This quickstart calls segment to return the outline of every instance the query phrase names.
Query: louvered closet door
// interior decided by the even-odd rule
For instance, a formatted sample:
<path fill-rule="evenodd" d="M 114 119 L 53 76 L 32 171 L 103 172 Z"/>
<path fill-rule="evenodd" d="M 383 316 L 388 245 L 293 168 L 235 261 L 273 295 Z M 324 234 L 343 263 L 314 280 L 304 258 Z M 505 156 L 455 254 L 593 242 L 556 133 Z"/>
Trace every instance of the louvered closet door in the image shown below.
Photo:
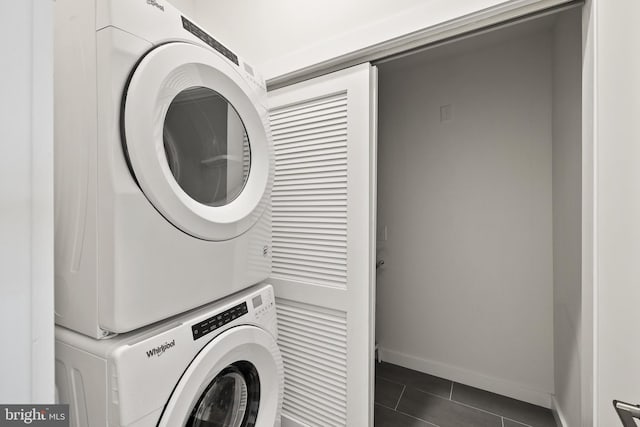
<path fill-rule="evenodd" d="M 375 272 L 375 169 L 376 68 L 364 64 L 270 92 L 270 112 L 276 159 L 276 170 L 273 194 L 273 270 L 271 281 L 275 288 L 278 315 L 279 343 L 285 365 L 285 384 L 282 426 L 305 426 L 324 427 L 335 426 L 364 427 L 373 425 L 373 335 Z"/>

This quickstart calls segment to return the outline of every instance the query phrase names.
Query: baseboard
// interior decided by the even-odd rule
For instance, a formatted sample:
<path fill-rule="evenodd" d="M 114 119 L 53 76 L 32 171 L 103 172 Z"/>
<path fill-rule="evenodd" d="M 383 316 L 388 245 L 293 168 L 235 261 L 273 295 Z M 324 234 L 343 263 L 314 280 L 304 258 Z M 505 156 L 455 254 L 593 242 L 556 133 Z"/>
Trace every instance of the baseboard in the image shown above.
<path fill-rule="evenodd" d="M 552 399 L 551 404 L 551 409 L 557 425 L 559 426 L 557 427 L 568 427 L 568 423 L 566 422 L 566 418 L 562 412 L 562 410 L 558 403 L 556 398 L 554 394 L 551 399 Z"/>
<path fill-rule="evenodd" d="M 379 351 L 383 361 L 395 364 L 432 375 L 444 378 L 467 385 L 551 409 L 552 405 L 551 399 L 552 397 L 551 393 L 532 389 L 525 385 L 471 371 L 454 366 L 431 360 L 423 359 L 381 347 Z"/>

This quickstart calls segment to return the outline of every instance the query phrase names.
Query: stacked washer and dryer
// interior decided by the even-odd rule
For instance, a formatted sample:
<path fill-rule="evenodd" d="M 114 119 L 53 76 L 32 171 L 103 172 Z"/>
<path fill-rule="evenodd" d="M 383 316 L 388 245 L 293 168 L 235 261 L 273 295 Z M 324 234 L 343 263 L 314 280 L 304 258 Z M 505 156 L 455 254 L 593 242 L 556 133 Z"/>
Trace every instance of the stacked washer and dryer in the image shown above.
<path fill-rule="evenodd" d="M 282 360 L 276 344 L 277 331 L 273 288 L 259 284 L 271 274 L 271 193 L 274 165 L 272 141 L 269 130 L 264 81 L 238 55 L 164 0 L 57 0 L 56 5 L 55 50 L 55 124 L 56 382 L 60 403 L 70 403 L 72 426 L 193 426 L 268 427 L 279 425 L 283 388 Z"/>

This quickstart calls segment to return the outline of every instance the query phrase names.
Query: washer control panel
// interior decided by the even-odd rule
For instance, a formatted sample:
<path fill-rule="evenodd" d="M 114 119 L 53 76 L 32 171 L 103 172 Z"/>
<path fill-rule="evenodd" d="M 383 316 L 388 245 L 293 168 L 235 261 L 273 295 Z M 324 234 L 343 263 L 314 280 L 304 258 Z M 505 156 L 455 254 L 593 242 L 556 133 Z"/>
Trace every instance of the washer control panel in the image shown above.
<path fill-rule="evenodd" d="M 247 303 L 243 302 L 227 310 L 209 318 L 196 324 L 191 326 L 193 339 L 196 340 L 203 337 L 227 324 L 248 313 Z"/>

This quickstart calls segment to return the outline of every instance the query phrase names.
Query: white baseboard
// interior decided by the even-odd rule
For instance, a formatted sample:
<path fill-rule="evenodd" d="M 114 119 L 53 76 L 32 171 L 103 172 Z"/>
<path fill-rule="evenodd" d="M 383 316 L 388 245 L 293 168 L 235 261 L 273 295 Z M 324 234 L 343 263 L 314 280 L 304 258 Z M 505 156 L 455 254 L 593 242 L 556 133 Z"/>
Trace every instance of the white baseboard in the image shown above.
<path fill-rule="evenodd" d="M 552 396 L 552 405 L 551 409 L 557 425 L 560 427 L 568 427 L 568 423 L 566 422 L 566 418 L 562 412 L 562 410 L 558 403 L 556 397 L 554 396 L 556 395 Z"/>
<path fill-rule="evenodd" d="M 525 385 L 471 371 L 458 367 L 431 360 L 423 359 L 384 348 L 379 348 L 381 359 L 384 361 L 399 365 L 404 367 L 447 379 L 467 385 L 523 401 L 547 408 L 552 408 L 552 396 L 550 392 L 542 391 L 533 389 Z"/>

